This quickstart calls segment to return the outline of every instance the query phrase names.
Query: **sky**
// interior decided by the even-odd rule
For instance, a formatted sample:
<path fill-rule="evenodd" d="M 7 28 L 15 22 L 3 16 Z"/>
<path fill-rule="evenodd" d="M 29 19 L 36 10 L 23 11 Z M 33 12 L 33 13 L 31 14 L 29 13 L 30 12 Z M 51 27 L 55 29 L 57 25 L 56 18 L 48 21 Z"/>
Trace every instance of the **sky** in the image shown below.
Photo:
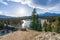
<path fill-rule="evenodd" d="M 37 14 L 42 14 L 47 12 L 56 13 L 60 13 L 60 0 L 0 0 L 0 15 L 15 16 L 16 17 L 29 16 L 31 15 L 34 8 L 36 8 Z"/>

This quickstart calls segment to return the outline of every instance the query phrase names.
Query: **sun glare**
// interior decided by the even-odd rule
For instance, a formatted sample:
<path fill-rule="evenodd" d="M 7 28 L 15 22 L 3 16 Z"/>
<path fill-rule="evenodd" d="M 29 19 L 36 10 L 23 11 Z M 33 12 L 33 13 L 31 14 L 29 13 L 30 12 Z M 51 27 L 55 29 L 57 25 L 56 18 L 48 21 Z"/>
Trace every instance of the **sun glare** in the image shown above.
<path fill-rule="evenodd" d="M 17 16 L 26 16 L 27 10 L 25 8 L 21 8 L 17 11 L 16 15 L 17 13 Z"/>
<path fill-rule="evenodd" d="M 26 9 L 22 8 L 18 11 L 21 11 L 18 13 L 23 13 L 21 14 L 26 13 Z"/>

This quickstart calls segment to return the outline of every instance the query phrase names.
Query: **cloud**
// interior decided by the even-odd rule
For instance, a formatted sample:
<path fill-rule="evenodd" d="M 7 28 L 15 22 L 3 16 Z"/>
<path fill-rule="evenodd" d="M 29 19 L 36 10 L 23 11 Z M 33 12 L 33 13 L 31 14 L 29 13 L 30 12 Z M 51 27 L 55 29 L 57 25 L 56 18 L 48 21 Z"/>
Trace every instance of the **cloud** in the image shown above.
<path fill-rule="evenodd" d="M 30 4 L 32 0 L 6 0 L 8 1 L 17 2 L 21 2 L 23 4 Z"/>
<path fill-rule="evenodd" d="M 7 2 L 4 1 L 4 0 L 0 0 L 0 3 L 4 4 L 4 5 L 8 5 L 8 3 L 7 2 L 12 1 L 12 2 L 17 2 L 17 3 L 20 3 L 25 5 L 25 4 L 28 5 L 29 7 L 32 7 L 32 8 L 37 8 L 43 11 L 42 12 L 60 12 L 60 0 L 7 0 Z M 23 14 L 20 14 L 20 13 L 17 14 L 17 13 L 16 14 L 10 14 L 0 11 L 0 14 L 6 13 L 4 15 L 9 15 L 9 16 L 23 16 Z M 25 13 L 25 15 L 24 16 L 29 15 L 28 13 Z M 41 12 L 41 11 L 40 11 Z"/>
<path fill-rule="evenodd" d="M 15 15 L 7 14 L 9 13 L 5 11 L 5 12 L 0 10 L 0 15 L 12 16 L 13 16 Z"/>
<path fill-rule="evenodd" d="M 8 3 L 6 2 L 0 2 L 4 4 L 4 5 L 8 5 Z"/>
<path fill-rule="evenodd" d="M 0 11 L 0 15 L 1 14 L 4 12 Z"/>
<path fill-rule="evenodd" d="M 59 6 L 60 2 L 60 0 L 7 0 L 7 1 L 20 2 L 22 4 L 26 4 L 31 7 L 34 8 L 40 8 L 38 9 L 45 11 L 43 12 L 48 12 L 54 9 L 56 9 L 56 6 Z"/>
<path fill-rule="evenodd" d="M 6 0 L 8 1 L 19 2 L 21 1 L 19 0 Z"/>
<path fill-rule="evenodd" d="M 0 0 L 0 4 L 1 3 L 5 5 L 8 5 L 8 3 L 6 2 L 3 1 L 5 0 Z"/>
<path fill-rule="evenodd" d="M 51 12 L 60 13 L 60 4 L 56 6 L 55 7 L 55 8 L 49 11 Z"/>

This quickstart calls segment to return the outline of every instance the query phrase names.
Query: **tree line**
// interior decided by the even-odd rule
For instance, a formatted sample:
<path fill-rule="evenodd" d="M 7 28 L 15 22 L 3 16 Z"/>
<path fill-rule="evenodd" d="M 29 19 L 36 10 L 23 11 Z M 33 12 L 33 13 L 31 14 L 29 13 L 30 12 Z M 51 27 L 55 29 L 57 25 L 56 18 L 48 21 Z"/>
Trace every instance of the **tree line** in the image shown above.
<path fill-rule="evenodd" d="M 0 30 L 5 29 L 9 26 L 7 25 L 11 25 L 15 26 L 19 24 L 21 25 L 22 23 L 21 19 L 17 18 L 0 18 Z M 4 26 L 5 25 L 7 26 Z"/>
<path fill-rule="evenodd" d="M 53 17 L 47 18 L 47 22 L 44 22 L 43 26 L 46 32 L 50 31 L 51 32 L 55 32 L 60 33 L 60 17 L 59 16 L 57 17 Z"/>
<path fill-rule="evenodd" d="M 57 17 L 47 17 L 46 20 L 48 20 L 44 22 L 43 27 L 41 26 L 41 22 L 39 22 L 39 17 L 36 13 L 36 9 L 34 7 L 32 14 L 31 23 L 30 24 L 30 28 L 37 31 L 42 31 L 43 28 L 45 32 L 55 32 L 60 33 L 60 17 L 59 16 Z"/>
<path fill-rule="evenodd" d="M 41 23 L 40 21 L 39 23 L 39 17 L 36 12 L 36 9 L 34 7 L 31 18 L 30 29 L 42 32 L 42 30 L 43 28 L 45 32 L 55 32 L 60 33 L 60 17 L 59 16 L 57 17 L 46 17 L 47 22 L 46 20 L 44 23 L 42 28 Z M 4 29 L 8 26 L 4 26 L 4 24 L 9 25 L 18 25 L 19 22 L 20 26 L 22 24 L 22 20 L 19 18 L 0 18 L 0 29 Z"/>

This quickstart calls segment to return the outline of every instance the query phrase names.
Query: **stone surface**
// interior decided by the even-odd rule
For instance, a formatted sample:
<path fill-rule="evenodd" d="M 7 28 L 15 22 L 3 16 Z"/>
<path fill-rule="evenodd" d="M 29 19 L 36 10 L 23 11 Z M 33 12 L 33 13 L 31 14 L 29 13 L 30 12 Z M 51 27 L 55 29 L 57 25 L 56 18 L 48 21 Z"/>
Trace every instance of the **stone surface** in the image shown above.
<path fill-rule="evenodd" d="M 0 37 L 0 40 L 60 40 L 60 34 L 48 32 L 40 32 L 29 30 L 27 31 L 18 31 L 11 33 L 5 35 Z"/>

